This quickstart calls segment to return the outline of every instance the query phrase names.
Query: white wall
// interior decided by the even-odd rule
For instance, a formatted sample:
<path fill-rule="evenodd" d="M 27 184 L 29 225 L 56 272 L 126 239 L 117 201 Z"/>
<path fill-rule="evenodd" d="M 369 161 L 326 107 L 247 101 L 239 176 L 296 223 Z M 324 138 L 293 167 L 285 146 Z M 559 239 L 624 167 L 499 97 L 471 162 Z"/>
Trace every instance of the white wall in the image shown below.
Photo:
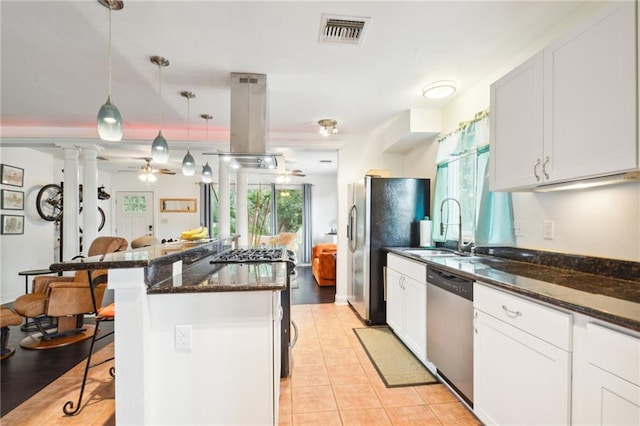
<path fill-rule="evenodd" d="M 337 175 L 307 175 L 303 181 L 312 185 L 312 229 L 313 240 L 312 244 L 331 242 L 330 237 L 326 235 L 332 228 L 337 230 L 338 224 L 338 209 L 337 184 Z"/>
<path fill-rule="evenodd" d="M 11 214 L 24 215 L 24 235 L 0 235 L 0 303 L 4 304 L 13 300 L 24 293 L 25 279 L 17 274 L 21 271 L 46 268 L 54 261 L 55 252 L 54 243 L 55 226 L 53 222 L 44 221 L 37 213 L 35 200 L 38 192 L 43 185 L 55 182 L 52 170 L 53 160 L 51 155 L 28 149 L 0 147 L 0 162 L 6 164 L 24 169 L 24 184 L 22 188 L 0 184 L 0 188 L 20 191 L 24 191 L 25 201 L 24 211 L 2 210 L 2 214 Z"/>

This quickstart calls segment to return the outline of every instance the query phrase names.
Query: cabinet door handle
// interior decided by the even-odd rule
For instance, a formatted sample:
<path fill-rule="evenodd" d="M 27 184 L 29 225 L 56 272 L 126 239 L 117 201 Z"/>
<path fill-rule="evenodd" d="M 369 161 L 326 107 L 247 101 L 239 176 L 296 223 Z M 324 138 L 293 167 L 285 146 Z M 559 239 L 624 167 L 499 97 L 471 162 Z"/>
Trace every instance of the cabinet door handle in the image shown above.
<path fill-rule="evenodd" d="M 502 305 L 502 307 L 505 312 L 509 317 L 516 318 L 523 315 L 522 314 L 520 311 L 515 311 L 508 309 L 506 305 Z"/>
<path fill-rule="evenodd" d="M 549 180 L 549 175 L 546 170 L 546 167 L 550 160 L 551 159 L 547 156 L 546 156 L 542 167 L 543 173 L 545 177 L 545 179 Z"/>
<path fill-rule="evenodd" d="M 537 159 L 535 165 L 534 163 L 533 172 L 535 177 L 538 182 L 540 181 L 540 177 L 537 172 L 537 169 L 540 164 L 540 159 Z"/>

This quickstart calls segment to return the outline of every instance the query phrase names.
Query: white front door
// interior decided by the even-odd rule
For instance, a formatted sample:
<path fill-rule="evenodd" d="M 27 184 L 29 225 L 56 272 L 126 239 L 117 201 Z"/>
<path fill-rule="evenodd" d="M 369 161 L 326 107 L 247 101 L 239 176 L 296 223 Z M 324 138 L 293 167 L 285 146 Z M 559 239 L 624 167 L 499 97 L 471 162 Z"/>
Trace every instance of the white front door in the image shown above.
<path fill-rule="evenodd" d="M 130 192 L 117 192 L 116 205 L 116 235 L 125 238 L 130 242 L 135 239 L 141 236 L 155 234 L 154 225 L 154 195 L 152 191 Z"/>

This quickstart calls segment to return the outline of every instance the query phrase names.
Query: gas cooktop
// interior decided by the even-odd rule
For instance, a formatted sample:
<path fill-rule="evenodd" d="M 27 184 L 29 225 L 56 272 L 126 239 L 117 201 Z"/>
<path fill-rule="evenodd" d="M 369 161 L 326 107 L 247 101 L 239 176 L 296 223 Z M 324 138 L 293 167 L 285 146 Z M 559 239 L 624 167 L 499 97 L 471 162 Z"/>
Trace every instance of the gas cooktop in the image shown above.
<path fill-rule="evenodd" d="M 232 263 L 255 262 L 273 262 L 292 261 L 292 257 L 285 248 L 264 247 L 266 248 L 240 248 L 228 250 L 215 255 L 211 261 L 211 263 Z"/>

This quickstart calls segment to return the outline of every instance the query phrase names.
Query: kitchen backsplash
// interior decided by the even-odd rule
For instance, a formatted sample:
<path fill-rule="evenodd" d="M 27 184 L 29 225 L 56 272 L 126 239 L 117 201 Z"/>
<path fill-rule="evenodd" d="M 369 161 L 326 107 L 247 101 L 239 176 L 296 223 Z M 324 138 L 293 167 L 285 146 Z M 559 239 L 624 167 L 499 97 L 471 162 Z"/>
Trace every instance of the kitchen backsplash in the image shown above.
<path fill-rule="evenodd" d="M 475 253 L 482 254 L 486 254 L 507 259 L 540 265 L 604 276 L 614 278 L 632 281 L 640 283 L 640 262 L 602 258 L 579 255 L 568 254 L 509 247 L 478 247 Z"/>

